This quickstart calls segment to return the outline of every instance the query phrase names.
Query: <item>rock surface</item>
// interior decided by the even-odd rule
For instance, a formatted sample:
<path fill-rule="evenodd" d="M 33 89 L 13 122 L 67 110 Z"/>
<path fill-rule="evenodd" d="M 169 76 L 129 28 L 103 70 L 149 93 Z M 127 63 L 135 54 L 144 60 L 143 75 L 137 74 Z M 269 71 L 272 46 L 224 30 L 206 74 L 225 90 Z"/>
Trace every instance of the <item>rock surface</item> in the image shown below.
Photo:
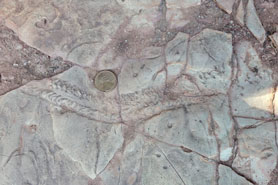
<path fill-rule="evenodd" d="M 236 18 L 239 23 L 243 26 L 244 26 L 244 14 L 245 16 L 244 11 L 243 2 L 244 1 L 240 0 L 239 6 L 238 6 L 236 14 Z"/>
<path fill-rule="evenodd" d="M 233 6 L 235 2 L 235 0 L 215 0 L 218 6 L 229 14 L 231 14 L 233 9 Z"/>
<path fill-rule="evenodd" d="M 259 0 L 231 0 L 227 1 L 195 0 L 106 0 L 100 1 L 82 0 L 36 0 L 0 0 L 0 185 L 22 184 L 35 185 L 204 185 L 277 185 L 278 173 L 278 143 L 277 130 L 278 112 L 277 93 L 278 75 L 277 22 L 269 20 L 266 11 L 273 15 L 278 4 Z M 104 70 L 113 71 L 116 87 L 104 92 L 95 87 L 97 74 Z M 101 80 L 110 82 L 104 76 Z"/>
<path fill-rule="evenodd" d="M 253 0 L 249 0 L 247 5 L 246 12 L 246 25 L 255 37 L 262 43 L 265 41 L 265 31 L 259 18 L 257 15 Z"/>

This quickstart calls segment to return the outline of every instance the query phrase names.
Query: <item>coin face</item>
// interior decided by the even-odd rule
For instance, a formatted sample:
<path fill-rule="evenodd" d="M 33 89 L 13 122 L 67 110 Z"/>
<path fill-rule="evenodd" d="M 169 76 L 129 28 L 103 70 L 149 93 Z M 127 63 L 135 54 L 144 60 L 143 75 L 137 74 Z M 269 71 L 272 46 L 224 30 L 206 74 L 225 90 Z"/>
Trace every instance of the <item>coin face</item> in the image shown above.
<path fill-rule="evenodd" d="M 96 76 L 95 75 L 94 83 L 95 87 L 99 90 L 105 92 L 111 91 L 112 90 L 116 87 L 117 83 L 117 78 L 114 72 L 113 72 L 109 70 L 105 70 L 98 72 Z"/>

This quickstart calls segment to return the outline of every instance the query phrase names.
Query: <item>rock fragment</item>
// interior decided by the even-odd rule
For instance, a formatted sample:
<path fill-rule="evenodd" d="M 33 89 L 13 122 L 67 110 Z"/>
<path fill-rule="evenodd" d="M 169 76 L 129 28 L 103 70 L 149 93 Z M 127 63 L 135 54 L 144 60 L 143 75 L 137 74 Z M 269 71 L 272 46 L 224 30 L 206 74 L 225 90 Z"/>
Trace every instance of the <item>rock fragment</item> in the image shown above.
<path fill-rule="evenodd" d="M 230 14 L 232 13 L 233 5 L 235 1 L 236 0 L 215 0 L 215 1 L 217 4 L 219 8 L 220 8 L 229 14 Z"/>
<path fill-rule="evenodd" d="M 246 25 L 248 28 L 257 39 L 260 43 L 262 43 L 264 42 L 266 37 L 265 35 L 265 31 L 263 26 L 256 12 L 256 9 L 254 5 L 254 1 L 253 0 L 249 0 L 247 5 L 246 20 Z"/>
<path fill-rule="evenodd" d="M 278 48 L 278 33 L 277 32 L 275 33 L 274 34 L 269 36 L 269 37 L 276 48 Z"/>
<path fill-rule="evenodd" d="M 237 20 L 243 27 L 244 23 L 244 11 L 243 4 L 242 0 L 240 0 L 240 3 L 237 10 L 236 17 Z"/>

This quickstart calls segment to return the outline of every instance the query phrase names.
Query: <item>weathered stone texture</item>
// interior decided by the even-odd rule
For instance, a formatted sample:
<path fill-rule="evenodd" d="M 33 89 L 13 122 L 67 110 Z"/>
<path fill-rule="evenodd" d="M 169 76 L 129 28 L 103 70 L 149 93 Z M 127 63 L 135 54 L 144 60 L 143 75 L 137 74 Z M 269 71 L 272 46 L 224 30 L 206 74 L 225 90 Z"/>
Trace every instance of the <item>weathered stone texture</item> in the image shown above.
<path fill-rule="evenodd" d="M 277 93 L 277 25 L 273 24 L 262 15 L 266 14 L 262 7 L 270 7 L 272 12 L 276 4 L 268 2 L 260 4 L 259 0 L 135 0 L 104 0 L 100 1 L 84 0 L 0 0 L 0 185 L 22 184 L 27 185 L 199 185 L 277 185 L 277 161 L 278 157 L 277 116 L 278 112 Z M 104 92 L 96 86 L 96 75 L 103 70 L 113 71 L 116 86 Z M 103 77 L 103 81 L 110 79 Z"/>

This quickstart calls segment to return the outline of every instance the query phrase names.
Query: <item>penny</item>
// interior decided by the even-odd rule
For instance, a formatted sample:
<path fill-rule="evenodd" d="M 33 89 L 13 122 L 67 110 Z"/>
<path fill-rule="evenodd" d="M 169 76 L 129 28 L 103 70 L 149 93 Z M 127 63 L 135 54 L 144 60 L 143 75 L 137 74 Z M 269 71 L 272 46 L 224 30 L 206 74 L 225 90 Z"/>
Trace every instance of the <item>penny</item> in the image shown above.
<path fill-rule="evenodd" d="M 99 72 L 98 72 L 95 77 L 94 82 L 95 87 L 99 90 L 105 92 L 111 91 L 112 90 L 116 87 L 117 83 L 117 78 L 114 72 L 113 72 L 109 70 L 104 70 Z"/>

